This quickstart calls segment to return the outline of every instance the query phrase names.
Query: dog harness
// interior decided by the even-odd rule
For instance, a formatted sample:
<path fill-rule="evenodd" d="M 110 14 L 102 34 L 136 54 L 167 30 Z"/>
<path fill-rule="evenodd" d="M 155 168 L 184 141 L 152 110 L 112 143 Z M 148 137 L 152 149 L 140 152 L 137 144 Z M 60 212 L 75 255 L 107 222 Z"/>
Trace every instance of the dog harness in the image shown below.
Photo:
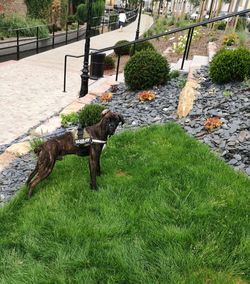
<path fill-rule="evenodd" d="M 74 142 L 75 145 L 78 146 L 82 145 L 83 146 L 88 146 L 92 144 L 106 144 L 106 141 L 92 138 L 86 130 L 85 128 L 72 128 L 68 130 L 71 132 L 73 136 Z"/>

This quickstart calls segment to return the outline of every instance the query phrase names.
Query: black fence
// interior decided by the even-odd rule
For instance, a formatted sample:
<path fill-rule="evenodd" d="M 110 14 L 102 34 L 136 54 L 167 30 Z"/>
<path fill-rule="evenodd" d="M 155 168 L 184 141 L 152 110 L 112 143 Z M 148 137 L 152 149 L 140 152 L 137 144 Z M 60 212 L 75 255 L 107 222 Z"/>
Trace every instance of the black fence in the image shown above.
<path fill-rule="evenodd" d="M 44 25 L 33 27 L 21 28 L 17 29 L 7 30 L 11 36 L 11 40 L 0 40 L 0 62 L 11 60 L 17 60 L 52 49 L 61 46 L 84 39 L 85 37 L 86 28 L 85 24 L 82 25 L 78 22 L 74 24 L 73 29 L 71 23 L 67 23 L 64 31 L 57 31 L 55 25 Z M 118 28 L 118 14 L 108 14 L 99 18 L 92 18 L 92 21 L 98 23 L 91 27 L 91 37 L 108 31 L 114 30 Z M 127 24 L 128 24 L 135 20 L 137 14 L 137 10 L 130 11 L 126 11 L 127 17 Z M 43 29 L 46 28 L 51 32 L 47 37 L 41 38 L 41 29 Z M 31 31 L 34 36 L 30 37 L 24 37 L 23 34 L 25 34 L 25 30 L 29 32 Z M 0 26 L 0 31 L 3 30 Z"/>

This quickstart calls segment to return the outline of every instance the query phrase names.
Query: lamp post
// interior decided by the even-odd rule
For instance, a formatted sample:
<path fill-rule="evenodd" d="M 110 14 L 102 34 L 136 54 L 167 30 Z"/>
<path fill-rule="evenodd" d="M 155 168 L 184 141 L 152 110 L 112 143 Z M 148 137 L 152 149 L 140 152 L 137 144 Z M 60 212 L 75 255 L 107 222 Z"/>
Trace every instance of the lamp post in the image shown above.
<path fill-rule="evenodd" d="M 140 23 L 142 10 L 142 6 L 143 0 L 138 0 L 140 1 L 139 14 L 137 27 L 135 39 L 136 41 L 139 37 L 139 35 Z"/>
<path fill-rule="evenodd" d="M 81 87 L 79 97 L 81 97 L 85 96 L 88 92 L 88 87 L 89 71 L 88 67 L 89 63 L 89 59 L 90 41 L 91 21 L 92 7 L 92 0 L 88 0 L 87 20 L 86 28 L 85 43 L 84 61 L 83 66 L 81 77 Z"/>

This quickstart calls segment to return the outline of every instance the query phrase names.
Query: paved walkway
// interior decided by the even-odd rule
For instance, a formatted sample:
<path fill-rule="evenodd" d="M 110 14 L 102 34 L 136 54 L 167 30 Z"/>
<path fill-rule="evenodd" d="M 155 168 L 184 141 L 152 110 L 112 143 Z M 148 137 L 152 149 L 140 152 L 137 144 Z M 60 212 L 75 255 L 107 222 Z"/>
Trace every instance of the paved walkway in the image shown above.
<path fill-rule="evenodd" d="M 70 58 L 68 62 L 67 77 L 67 92 L 63 93 L 63 79 L 64 57 L 66 54 L 79 55 L 83 54 L 84 46 L 84 40 L 71 44 L 17 61 L 11 61 L 0 64 L 0 107 L 1 111 L 0 126 L 0 146 L 11 142 L 27 132 L 31 128 L 50 117 L 56 114 L 63 108 L 77 99 L 80 87 L 80 77 L 82 66 L 83 58 L 78 59 Z M 119 40 L 125 39 L 130 41 L 134 39 L 137 26 L 137 20 L 124 28 L 122 32 L 118 30 L 99 35 L 91 38 L 91 48 L 99 49 L 113 45 Z M 142 15 L 141 20 L 140 32 L 141 34 L 149 28 L 153 24 L 153 19 L 147 15 Z M 92 88 L 96 83 L 88 88 Z"/>

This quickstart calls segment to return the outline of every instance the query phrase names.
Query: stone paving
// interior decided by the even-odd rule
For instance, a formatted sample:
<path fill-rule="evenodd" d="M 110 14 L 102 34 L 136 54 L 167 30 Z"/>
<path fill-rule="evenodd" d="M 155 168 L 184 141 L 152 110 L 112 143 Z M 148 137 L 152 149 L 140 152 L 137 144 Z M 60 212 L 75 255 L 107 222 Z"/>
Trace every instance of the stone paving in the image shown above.
<path fill-rule="evenodd" d="M 83 54 L 84 45 L 84 41 L 80 41 L 17 61 L 13 61 L 0 63 L 0 107 L 1 111 L 0 130 L 0 147 L 11 143 L 19 137 L 27 133 L 30 129 L 56 114 L 73 101 L 77 100 L 80 87 L 80 77 L 83 58 L 77 59 L 71 58 L 68 60 L 67 81 L 67 92 L 63 93 L 63 80 L 64 58 L 65 54 L 79 55 Z M 99 49 L 114 45 L 118 40 L 125 39 L 130 41 L 134 40 L 137 24 L 137 20 L 124 28 L 122 32 L 117 30 L 91 38 L 91 48 Z M 149 28 L 153 24 L 153 19 L 147 15 L 142 15 L 140 29 L 141 34 Z M 91 82 L 89 90 L 93 89 L 97 83 Z"/>

